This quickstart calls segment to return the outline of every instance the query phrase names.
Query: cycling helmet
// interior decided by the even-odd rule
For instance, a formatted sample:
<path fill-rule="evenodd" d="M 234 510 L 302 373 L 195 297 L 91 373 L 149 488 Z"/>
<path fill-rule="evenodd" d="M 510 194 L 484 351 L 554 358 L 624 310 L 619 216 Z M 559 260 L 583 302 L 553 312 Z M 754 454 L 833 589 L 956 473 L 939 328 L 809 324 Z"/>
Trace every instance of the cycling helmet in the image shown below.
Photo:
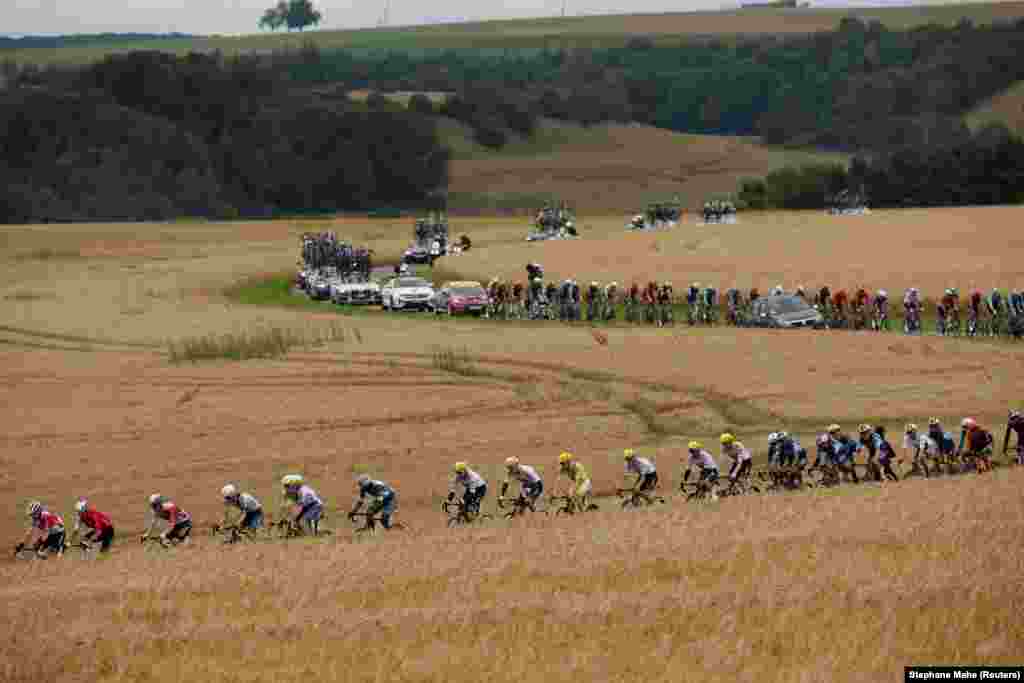
<path fill-rule="evenodd" d="M 591 286 L 595 287 L 599 286 L 599 283 L 596 281 L 592 281 L 591 284 Z"/>
<path fill-rule="evenodd" d="M 774 433 L 769 434 L 768 438 L 769 444 L 773 444 L 777 442 L 780 438 L 780 437 L 779 433 L 778 433 L 772 432 Z"/>
<path fill-rule="evenodd" d="M 778 440 L 782 440 L 788 438 L 788 432 L 784 431 L 779 431 L 777 435 Z"/>
<path fill-rule="evenodd" d="M 692 451 L 699 450 L 703 448 L 703 444 L 700 442 L 695 440 L 688 443 L 688 449 Z"/>
<path fill-rule="evenodd" d="M 729 445 L 735 442 L 736 437 L 730 433 L 723 433 L 720 437 L 720 443 L 723 445 Z"/>
<path fill-rule="evenodd" d="M 918 430 L 918 426 L 913 423 L 908 423 L 905 427 L 905 433 L 916 433 Z"/>
<path fill-rule="evenodd" d="M 628 461 L 635 457 L 634 453 L 634 449 L 630 448 L 624 449 L 624 460 Z"/>
<path fill-rule="evenodd" d="M 868 424 L 861 424 L 858 429 L 859 434 L 863 435 L 868 433 L 872 431 L 872 426 Z"/>
<path fill-rule="evenodd" d="M 929 427 L 935 427 L 940 425 L 940 420 L 936 417 L 930 417 L 929 420 Z"/>
<path fill-rule="evenodd" d="M 562 452 L 559 456 L 559 463 L 564 464 L 569 463 L 573 459 L 573 455 L 568 452 Z"/>
<path fill-rule="evenodd" d="M 975 419 L 968 417 L 969 418 L 964 418 L 961 424 L 962 428 L 966 430 L 972 430 L 977 428 L 977 423 Z"/>
<path fill-rule="evenodd" d="M 841 427 L 837 424 L 833 423 L 827 427 L 827 431 L 829 434 L 833 434 L 837 433 L 841 431 Z"/>
<path fill-rule="evenodd" d="M 946 296 L 947 295 L 951 295 L 953 294 L 953 290 L 951 288 L 947 288 L 945 291 Z"/>
<path fill-rule="evenodd" d="M 830 443 L 830 438 L 828 434 L 823 434 L 818 436 L 817 441 L 816 439 L 817 446 L 822 447 L 827 447 Z"/>
<path fill-rule="evenodd" d="M 954 295 L 958 295 L 958 288 L 954 288 L 956 287 L 950 289 L 950 293 Z"/>
<path fill-rule="evenodd" d="M 233 498 L 238 495 L 238 491 L 235 485 L 231 484 L 226 484 L 221 490 L 221 494 L 223 498 L 228 499 Z"/>
<path fill-rule="evenodd" d="M 887 291 L 885 290 L 878 290 L 877 295 L 877 297 L 882 298 L 887 298 L 888 296 Z"/>
<path fill-rule="evenodd" d="M 464 473 L 467 469 L 467 464 L 464 462 L 456 462 L 453 468 L 456 473 Z"/>
<path fill-rule="evenodd" d="M 43 506 L 40 502 L 36 501 L 32 501 L 27 505 L 26 510 L 26 517 L 34 517 L 38 515 L 41 511 Z"/>
<path fill-rule="evenodd" d="M 86 511 L 88 505 L 88 501 L 84 498 L 78 500 L 75 504 L 74 508 L 75 512 L 80 514 Z"/>
<path fill-rule="evenodd" d="M 282 478 L 281 483 L 283 487 L 296 486 L 301 485 L 304 480 L 302 475 L 294 474 L 286 475 Z"/>
<path fill-rule="evenodd" d="M 161 501 L 162 497 L 159 493 L 154 493 L 148 498 L 150 506 L 155 506 Z"/>
<path fill-rule="evenodd" d="M 515 467 L 519 465 L 519 460 L 516 456 L 511 456 L 505 459 L 505 465 L 509 468 Z"/>
<path fill-rule="evenodd" d="M 1020 411 L 1016 410 L 1010 410 L 1008 417 L 1008 421 L 1013 421 L 1021 419 L 1022 415 Z"/>
<path fill-rule="evenodd" d="M 370 480 L 369 474 L 363 473 L 357 477 L 357 483 L 361 486 L 367 484 Z"/>
<path fill-rule="evenodd" d="M 691 285 L 692 288 L 699 289 L 700 287 L 700 283 L 697 282 L 693 282 Z"/>

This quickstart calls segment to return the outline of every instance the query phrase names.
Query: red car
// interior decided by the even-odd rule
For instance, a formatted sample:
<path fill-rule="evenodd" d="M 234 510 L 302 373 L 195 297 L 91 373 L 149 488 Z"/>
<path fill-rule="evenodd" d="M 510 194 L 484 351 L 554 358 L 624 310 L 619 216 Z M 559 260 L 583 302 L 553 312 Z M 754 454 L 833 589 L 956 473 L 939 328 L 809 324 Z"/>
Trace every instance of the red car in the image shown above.
<path fill-rule="evenodd" d="M 462 313 L 467 313 L 477 316 L 481 316 L 487 311 L 488 297 L 485 290 L 479 282 L 471 281 L 446 282 L 434 295 L 429 306 L 435 314 L 441 314 L 456 315 Z"/>

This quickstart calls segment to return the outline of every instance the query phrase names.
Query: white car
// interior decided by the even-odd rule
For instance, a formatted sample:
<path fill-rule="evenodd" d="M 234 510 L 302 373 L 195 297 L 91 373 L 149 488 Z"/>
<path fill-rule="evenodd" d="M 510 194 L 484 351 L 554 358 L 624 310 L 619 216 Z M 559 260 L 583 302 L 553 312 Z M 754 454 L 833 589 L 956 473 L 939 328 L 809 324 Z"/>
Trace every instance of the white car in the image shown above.
<path fill-rule="evenodd" d="M 337 282 L 331 286 L 331 300 L 336 304 L 342 305 L 349 304 L 378 304 L 381 300 L 381 287 L 375 282 Z"/>
<path fill-rule="evenodd" d="M 381 289 L 381 304 L 384 310 L 426 310 L 434 294 L 434 289 L 431 283 L 419 277 L 400 277 L 388 280 Z"/>

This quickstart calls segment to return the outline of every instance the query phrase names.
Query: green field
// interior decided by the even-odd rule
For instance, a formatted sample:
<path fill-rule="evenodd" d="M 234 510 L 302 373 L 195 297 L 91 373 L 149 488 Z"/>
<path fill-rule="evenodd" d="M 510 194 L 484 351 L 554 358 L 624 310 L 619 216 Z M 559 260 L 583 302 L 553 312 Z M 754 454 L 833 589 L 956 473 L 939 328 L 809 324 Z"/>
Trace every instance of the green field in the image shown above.
<path fill-rule="evenodd" d="M 39 63 L 78 63 L 96 60 L 112 53 L 150 48 L 179 53 L 220 50 L 226 54 L 296 49 L 311 41 L 322 49 L 341 48 L 359 51 L 396 50 L 407 52 L 448 49 L 487 50 L 606 47 L 622 46 L 634 36 L 648 36 L 660 44 L 675 44 L 701 36 L 723 36 L 753 34 L 809 33 L 834 29 L 844 16 L 855 16 L 867 21 L 876 20 L 895 30 L 932 23 L 950 25 L 965 17 L 979 25 L 1024 17 L 1024 1 L 881 8 L 805 9 L 757 9 L 655 14 L 610 15 L 497 21 L 353 30 L 325 30 L 300 33 L 256 34 L 234 37 L 211 36 L 193 40 L 172 39 L 53 49 L 33 48 L 0 51 L 0 59 Z"/>

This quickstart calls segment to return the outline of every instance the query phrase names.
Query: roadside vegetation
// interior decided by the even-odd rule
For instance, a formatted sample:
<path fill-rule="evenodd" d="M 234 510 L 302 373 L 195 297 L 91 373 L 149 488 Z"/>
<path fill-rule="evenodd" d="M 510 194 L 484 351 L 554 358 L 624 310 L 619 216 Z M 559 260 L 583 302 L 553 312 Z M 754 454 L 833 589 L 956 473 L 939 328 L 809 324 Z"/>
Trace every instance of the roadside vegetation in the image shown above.
<path fill-rule="evenodd" d="M 361 343 L 362 336 L 358 329 L 333 322 L 326 325 L 308 325 L 304 327 L 290 327 L 272 326 L 244 331 L 184 338 L 167 342 L 168 359 L 173 363 L 225 360 L 240 361 L 254 359 L 281 358 L 294 348 L 308 348 L 331 343 Z"/>

